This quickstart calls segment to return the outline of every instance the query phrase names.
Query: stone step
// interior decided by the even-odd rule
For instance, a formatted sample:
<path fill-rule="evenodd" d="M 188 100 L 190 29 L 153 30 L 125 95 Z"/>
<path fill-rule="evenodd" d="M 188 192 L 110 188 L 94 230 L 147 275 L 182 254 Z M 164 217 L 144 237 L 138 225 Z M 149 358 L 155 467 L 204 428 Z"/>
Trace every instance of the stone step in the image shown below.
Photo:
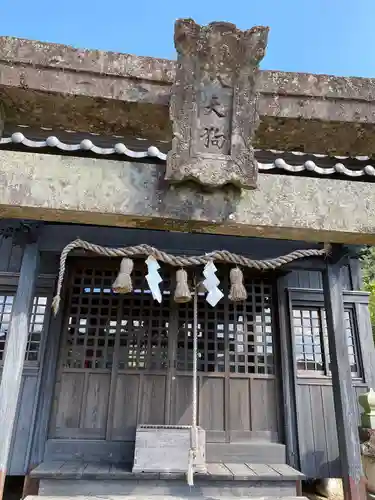
<path fill-rule="evenodd" d="M 112 500 L 114 496 L 138 500 L 149 498 L 178 499 L 195 499 L 210 500 L 221 499 L 234 500 L 240 498 L 268 497 L 276 498 L 295 497 L 297 483 L 305 477 L 298 471 L 285 464 L 211 463 L 207 463 L 207 473 L 195 473 L 194 478 L 194 486 L 188 487 L 185 473 L 167 473 L 141 472 L 133 473 L 130 465 L 125 466 L 95 463 L 89 463 L 69 461 L 70 462 L 44 462 L 32 471 L 32 477 L 40 479 L 39 497 L 78 497 L 95 496 L 108 497 Z"/>
<path fill-rule="evenodd" d="M 89 480 L 50 479 L 50 480 L 40 480 L 39 497 L 50 497 L 102 496 L 109 497 L 117 496 L 143 498 L 173 498 L 188 499 L 197 498 L 211 500 L 218 498 L 236 499 L 240 498 L 267 497 L 278 498 L 296 496 L 296 481 L 273 481 L 265 479 L 251 480 L 234 480 L 200 481 L 196 480 L 194 486 L 189 487 L 185 481 L 177 480 Z"/>
<path fill-rule="evenodd" d="M 136 495 L 109 495 L 105 497 L 101 496 L 89 495 L 63 496 L 43 496 L 42 500 L 102 500 L 106 499 L 111 500 L 155 500 L 159 499 L 168 500 L 184 500 L 185 498 L 189 498 L 189 500 L 233 500 L 234 496 L 226 496 L 220 495 L 207 497 L 201 496 L 192 496 L 188 497 L 184 496 L 170 496 L 150 494 L 147 494 L 142 496 Z M 272 496 L 261 497 L 247 496 L 242 499 L 260 500 L 309 500 L 305 497 L 289 496 L 282 497 Z M 41 496 L 27 496 L 25 500 L 41 500 Z"/>
<path fill-rule="evenodd" d="M 31 477 L 42 480 L 111 480 L 144 481 L 151 480 L 178 481 L 185 482 L 187 473 L 181 472 L 132 472 L 132 464 L 111 464 L 77 461 L 49 461 L 41 463 L 31 471 Z M 303 480 L 305 475 L 284 463 L 276 464 L 257 463 L 219 462 L 219 463 L 206 463 L 207 474 L 199 473 L 194 474 L 196 482 L 203 483 L 217 481 L 271 481 L 278 482 Z"/>

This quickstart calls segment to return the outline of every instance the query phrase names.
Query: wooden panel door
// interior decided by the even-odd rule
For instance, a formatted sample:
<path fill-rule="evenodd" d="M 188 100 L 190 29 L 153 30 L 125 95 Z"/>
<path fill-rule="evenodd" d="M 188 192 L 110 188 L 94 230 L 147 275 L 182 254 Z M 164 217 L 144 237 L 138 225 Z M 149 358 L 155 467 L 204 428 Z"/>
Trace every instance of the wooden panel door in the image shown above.
<path fill-rule="evenodd" d="M 205 294 L 198 294 L 198 385 L 199 397 L 198 422 L 206 431 L 207 442 L 242 442 L 254 439 L 263 439 L 269 441 L 279 441 L 279 431 L 278 398 L 274 346 L 274 331 L 272 293 L 272 283 L 254 278 L 248 275 L 245 280 L 248 294 L 247 302 L 236 304 L 230 302 L 227 295 L 213 308 L 205 301 Z M 171 424 L 191 424 L 192 416 L 193 316 L 193 308 L 192 303 L 177 305 L 177 327 L 173 345 L 175 353 L 174 368 L 171 385 Z M 221 284 L 224 290 L 229 290 L 228 275 L 229 269 L 223 266 L 219 271 Z"/>
<path fill-rule="evenodd" d="M 115 295 L 111 289 L 118 267 L 112 269 L 87 260 L 83 265 L 77 265 L 72 269 L 69 296 L 60 352 L 60 363 L 56 384 L 54 405 L 50 431 L 50 438 L 99 439 L 129 441 L 134 440 L 136 425 L 140 423 L 162 424 L 169 421 L 170 345 L 169 341 L 170 285 L 166 269 L 164 281 L 163 301 L 161 305 L 153 300 L 145 281 L 146 270 L 142 264 L 136 265 L 133 274 L 133 292 L 126 295 Z"/>
<path fill-rule="evenodd" d="M 120 308 L 120 325 L 115 353 L 115 360 L 114 387 L 109 428 L 108 439 L 126 441 L 135 439 L 136 424 L 164 424 L 169 422 L 170 400 L 170 369 L 171 365 L 170 318 L 172 303 L 168 268 L 162 269 L 163 277 L 163 299 L 161 304 L 153 300 L 144 277 L 146 273 L 140 266 L 133 271 L 133 293 L 123 296 Z"/>
<path fill-rule="evenodd" d="M 131 294 L 117 295 L 112 292 L 111 286 L 118 269 L 118 262 L 112 270 L 106 260 L 101 266 L 87 259 L 82 266 L 76 265 L 72 270 L 70 290 L 62 341 L 50 438 L 101 439 L 111 441 L 134 441 L 137 424 L 171 424 L 190 425 L 192 418 L 193 304 L 176 304 L 173 299 L 173 287 L 167 266 L 161 270 L 163 278 L 163 299 L 161 305 L 154 301 L 145 280 L 146 270 L 143 263 L 136 265 L 132 274 L 133 290 Z M 203 293 L 198 296 L 198 422 L 207 431 L 207 442 L 235 442 L 253 439 L 277 440 L 279 419 L 276 371 L 274 359 L 274 340 L 271 283 L 246 276 L 248 298 L 245 303 L 232 304 L 226 296 L 214 309 L 207 303 Z M 229 268 L 223 266 L 220 271 L 223 289 L 229 290 L 228 276 Z"/>
<path fill-rule="evenodd" d="M 112 380 L 113 357 L 118 327 L 118 314 L 120 298 L 111 294 L 111 283 L 114 277 L 114 269 L 98 269 L 90 265 L 89 259 L 86 266 L 79 266 L 71 270 L 65 320 L 61 340 L 58 375 L 56 383 L 53 416 L 51 424 L 51 437 L 62 438 L 105 439 Z"/>

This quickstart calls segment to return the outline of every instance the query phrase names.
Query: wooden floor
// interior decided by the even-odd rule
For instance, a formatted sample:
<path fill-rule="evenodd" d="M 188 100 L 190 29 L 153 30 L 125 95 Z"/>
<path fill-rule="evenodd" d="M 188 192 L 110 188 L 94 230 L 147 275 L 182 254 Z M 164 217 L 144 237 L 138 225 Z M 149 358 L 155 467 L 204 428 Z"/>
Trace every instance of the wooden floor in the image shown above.
<path fill-rule="evenodd" d="M 111 479 L 115 480 L 148 479 L 184 479 L 185 473 L 132 473 L 131 464 L 115 465 L 99 463 L 91 463 L 76 461 L 55 462 L 51 461 L 42 463 L 31 472 L 31 476 L 40 479 Z M 207 466 L 207 474 L 196 473 L 195 477 L 215 481 L 222 480 L 226 481 L 231 480 L 260 481 L 258 480 L 277 481 L 296 481 L 304 479 L 304 475 L 286 464 L 273 465 L 267 464 L 231 463 L 209 463 Z"/>

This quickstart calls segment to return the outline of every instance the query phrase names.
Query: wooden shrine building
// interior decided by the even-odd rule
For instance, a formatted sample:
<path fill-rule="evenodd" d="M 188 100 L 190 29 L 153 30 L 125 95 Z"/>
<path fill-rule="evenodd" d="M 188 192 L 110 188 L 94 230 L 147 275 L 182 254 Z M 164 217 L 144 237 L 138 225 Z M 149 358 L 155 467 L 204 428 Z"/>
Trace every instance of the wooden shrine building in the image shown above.
<path fill-rule="evenodd" d="M 258 68 L 266 49 L 268 29 L 259 26 L 243 33 L 227 22 L 201 27 L 190 20 L 180 20 L 174 28 L 178 62 L 87 50 L 5 37 L 0 39 L 0 472 L 2 492 L 6 475 L 24 475 L 26 494 L 39 482 L 39 496 L 117 495 L 134 498 L 219 498 L 296 495 L 296 483 L 303 478 L 343 477 L 347 499 L 357 500 L 364 494 L 357 427 L 359 422 L 358 395 L 375 386 L 375 361 L 367 295 L 362 289 L 358 252 L 364 244 L 375 244 L 375 109 L 373 80 L 263 71 Z M 189 489 L 184 474 L 166 472 L 132 472 L 136 434 L 140 428 L 199 428 L 204 431 L 206 472 L 193 474 L 194 486 Z M 123 293 L 113 286 L 121 266 L 130 287 Z M 194 300 L 175 300 L 177 286 L 192 293 Z"/>

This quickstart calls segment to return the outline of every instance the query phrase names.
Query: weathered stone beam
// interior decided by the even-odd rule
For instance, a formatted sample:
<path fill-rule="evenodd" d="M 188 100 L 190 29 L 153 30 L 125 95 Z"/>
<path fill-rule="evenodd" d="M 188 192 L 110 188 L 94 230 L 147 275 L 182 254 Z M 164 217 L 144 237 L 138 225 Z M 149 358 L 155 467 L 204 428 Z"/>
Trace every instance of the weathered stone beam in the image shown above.
<path fill-rule="evenodd" d="M 21 218 L 74 223 L 198 232 L 324 242 L 328 241 L 358 244 L 375 244 L 375 192 L 373 184 L 360 182 L 266 174 L 259 174 L 258 190 L 239 193 L 231 189 L 209 194 L 198 191 L 196 186 L 169 188 L 164 180 L 164 167 L 157 165 L 9 151 L 0 151 L 0 218 Z"/>
<path fill-rule="evenodd" d="M 4 110 L 2 105 L 0 101 L 0 138 L 2 137 L 4 128 L 5 116 Z"/>
<path fill-rule="evenodd" d="M 83 131 L 90 131 L 107 135 L 128 133 L 153 139 L 170 140 L 171 132 L 168 110 L 170 87 L 175 75 L 175 61 L 90 50 L 82 50 L 64 46 L 6 37 L 0 37 L 0 83 L 1 97 L 7 112 L 7 121 L 11 124 L 28 124 L 34 126 L 61 127 Z M 258 78 L 257 88 L 261 95 L 259 104 L 261 121 L 256 137 L 255 146 L 262 148 L 301 149 L 312 152 L 330 151 L 345 154 L 371 154 L 375 147 L 375 80 L 360 78 L 342 78 L 333 76 L 263 71 Z"/>

